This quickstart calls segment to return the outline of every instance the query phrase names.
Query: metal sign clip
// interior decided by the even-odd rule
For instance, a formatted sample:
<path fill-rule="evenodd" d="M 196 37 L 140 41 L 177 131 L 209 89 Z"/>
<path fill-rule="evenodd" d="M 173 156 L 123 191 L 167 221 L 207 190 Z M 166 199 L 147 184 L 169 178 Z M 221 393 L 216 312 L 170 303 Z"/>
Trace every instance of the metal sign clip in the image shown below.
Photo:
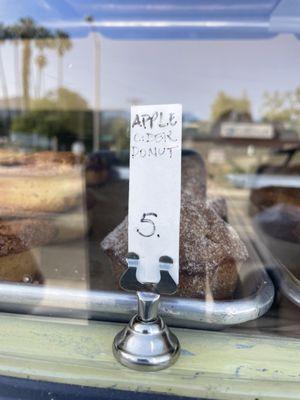
<path fill-rule="evenodd" d="M 173 294 L 177 291 L 177 286 L 170 274 L 169 271 L 173 263 L 172 257 L 167 256 L 163 256 L 159 258 L 160 280 L 158 283 L 146 283 L 148 282 L 140 283 L 137 279 L 137 270 L 139 267 L 139 256 L 135 253 L 128 253 L 127 257 L 127 261 L 128 267 L 122 275 L 120 279 L 120 285 L 124 290 L 129 291 L 140 291 L 147 290 L 162 294 Z"/>

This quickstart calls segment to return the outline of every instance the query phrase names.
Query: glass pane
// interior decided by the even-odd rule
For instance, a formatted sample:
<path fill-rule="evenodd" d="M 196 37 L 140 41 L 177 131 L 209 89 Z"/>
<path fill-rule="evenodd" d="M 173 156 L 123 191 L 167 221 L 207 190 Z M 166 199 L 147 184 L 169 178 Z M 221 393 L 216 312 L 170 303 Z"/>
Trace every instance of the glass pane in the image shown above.
<path fill-rule="evenodd" d="M 72 36 L 67 29 L 56 30 L 37 19 L 25 18 L 2 26 L 0 69 L 1 90 L 0 139 L 0 275 L 4 310 L 100 319 L 109 313 L 113 321 L 119 312 L 107 306 L 106 299 L 115 298 L 121 308 L 125 321 L 129 312 L 123 301 L 127 294 L 120 290 L 119 278 L 126 269 L 129 162 L 130 105 L 181 103 L 183 111 L 182 195 L 180 249 L 180 283 L 177 293 L 179 307 L 192 298 L 197 300 L 203 313 L 192 320 L 192 308 L 173 322 L 186 327 L 213 329 L 221 327 L 216 318 L 230 301 L 235 317 L 229 330 L 299 337 L 299 273 L 298 269 L 300 221 L 299 206 L 300 124 L 299 39 L 295 36 L 247 32 L 247 40 L 243 37 L 206 37 L 201 40 L 191 33 L 187 40 L 169 40 L 164 36 L 126 40 L 119 31 L 113 38 L 90 19 L 85 22 L 86 33 Z M 211 317 L 212 322 L 202 319 L 212 303 L 219 314 Z M 92 308 L 101 301 L 103 311 Z M 19 301 L 14 304 L 13 297 L 16 293 Z M 261 318 L 253 318 L 256 309 Z M 156 138 L 151 137 L 154 151 Z"/>

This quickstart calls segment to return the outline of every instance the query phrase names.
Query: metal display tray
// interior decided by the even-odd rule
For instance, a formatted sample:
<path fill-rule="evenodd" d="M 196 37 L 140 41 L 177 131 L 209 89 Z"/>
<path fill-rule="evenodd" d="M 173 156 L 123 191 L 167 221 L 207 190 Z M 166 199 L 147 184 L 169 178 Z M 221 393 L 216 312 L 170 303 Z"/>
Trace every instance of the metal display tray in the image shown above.
<path fill-rule="evenodd" d="M 281 263 L 278 261 L 273 264 L 272 268 L 269 269 L 269 272 L 276 284 L 284 295 L 286 297 L 292 302 L 300 308 L 300 281 Z"/>
<path fill-rule="evenodd" d="M 300 280 L 294 275 L 292 271 L 281 262 L 278 257 L 273 255 L 275 250 L 273 246 L 277 246 L 277 250 L 275 253 L 279 252 L 283 250 L 282 245 L 279 240 L 274 239 L 263 233 L 259 226 L 255 225 L 256 230 L 259 234 L 260 240 L 256 240 L 254 244 L 264 261 L 265 265 L 267 265 L 267 270 L 272 279 L 275 284 L 276 288 L 279 288 L 283 295 L 300 308 Z M 298 261 L 298 245 L 284 243 L 289 253 L 290 258 L 294 258 L 296 261 L 296 253 Z M 295 252 L 295 248 L 297 248 L 297 253 Z"/>
<path fill-rule="evenodd" d="M 299 249 L 298 244 L 275 238 L 263 231 L 259 224 L 253 223 L 257 235 L 256 240 L 253 242 L 253 246 L 260 255 L 265 265 L 267 266 L 267 270 L 273 281 L 276 287 L 280 289 L 281 293 L 293 303 L 299 307 L 300 307 L 300 280 L 294 275 L 299 273 L 298 269 Z M 283 264 L 282 260 L 285 260 Z"/>
<path fill-rule="evenodd" d="M 274 296 L 274 287 L 258 256 L 252 250 L 250 260 L 240 270 L 240 277 L 238 287 L 232 300 L 222 301 L 206 301 L 198 299 L 175 297 L 162 297 L 160 305 L 160 312 L 170 326 L 189 328 L 218 330 L 234 325 L 259 318 L 269 309 L 272 304 Z M 4 312 L 23 313 L 37 315 L 111 321 L 127 321 L 137 311 L 137 302 L 135 294 L 129 294 L 124 292 L 108 291 L 99 291 L 65 288 L 61 286 L 25 284 L 0 283 L 0 310 Z"/>

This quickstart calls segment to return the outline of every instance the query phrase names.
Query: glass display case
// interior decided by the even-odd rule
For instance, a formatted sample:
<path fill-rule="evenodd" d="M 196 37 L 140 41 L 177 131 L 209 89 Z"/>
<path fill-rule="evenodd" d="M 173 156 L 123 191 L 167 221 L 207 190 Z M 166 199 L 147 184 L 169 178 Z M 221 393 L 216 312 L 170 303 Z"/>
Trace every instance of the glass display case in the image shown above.
<path fill-rule="evenodd" d="M 300 399 L 300 274 L 298 270 L 300 234 L 300 41 L 300 3 L 296 0 L 140 0 L 25 0 L 0 0 L 1 21 L 0 30 L 0 279 L 0 395 L 16 398 L 12 387 L 24 388 L 24 397 L 72 398 L 75 392 L 81 398 L 160 398 L 166 395 L 210 399 Z M 138 309 L 135 292 L 123 290 L 120 280 L 128 265 L 128 203 L 130 159 L 134 150 L 130 144 L 130 107 L 153 104 L 182 104 L 181 193 L 179 249 L 179 283 L 175 294 L 162 296 L 158 312 L 181 340 L 181 357 L 169 370 L 150 373 L 130 371 L 117 363 L 111 351 L 113 337 Z M 164 131 L 164 135 L 141 134 L 138 141 L 157 143 L 172 133 Z M 155 224 L 144 215 L 142 221 L 146 233 Z M 151 156 L 161 156 L 153 146 Z"/>

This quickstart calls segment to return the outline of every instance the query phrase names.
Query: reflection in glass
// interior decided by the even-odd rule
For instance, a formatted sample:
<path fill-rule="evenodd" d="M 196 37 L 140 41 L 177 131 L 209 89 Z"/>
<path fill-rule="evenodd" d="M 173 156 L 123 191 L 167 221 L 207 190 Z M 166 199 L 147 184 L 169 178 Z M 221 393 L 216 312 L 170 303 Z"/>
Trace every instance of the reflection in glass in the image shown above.
<path fill-rule="evenodd" d="M 128 188 L 129 110 L 130 104 L 182 103 L 184 147 L 182 181 L 181 285 L 177 294 L 183 301 L 194 297 L 205 310 L 207 320 L 212 317 L 212 308 L 205 308 L 206 303 L 220 312 L 228 301 L 240 315 L 254 306 L 264 314 L 274 298 L 264 267 L 284 264 L 297 278 L 299 253 L 299 101 L 298 58 L 291 56 L 299 53 L 299 43 L 295 38 L 284 36 L 269 40 L 243 42 L 207 41 L 182 42 L 148 41 L 131 42 L 105 39 L 95 32 L 86 38 L 72 39 L 63 31 L 50 31 L 27 17 L 12 26 L 1 25 L 1 37 L 0 162 L 0 277 L 2 281 L 22 282 L 29 287 L 50 288 L 68 288 L 69 301 L 82 293 L 87 311 L 102 297 L 100 291 L 119 289 L 118 278 L 126 266 Z M 297 336 L 296 330 L 282 328 L 289 315 L 299 316 L 299 308 L 277 297 L 275 304 L 265 316 L 247 324 L 247 329 L 282 332 Z M 37 296 L 39 306 L 46 303 Z"/>

